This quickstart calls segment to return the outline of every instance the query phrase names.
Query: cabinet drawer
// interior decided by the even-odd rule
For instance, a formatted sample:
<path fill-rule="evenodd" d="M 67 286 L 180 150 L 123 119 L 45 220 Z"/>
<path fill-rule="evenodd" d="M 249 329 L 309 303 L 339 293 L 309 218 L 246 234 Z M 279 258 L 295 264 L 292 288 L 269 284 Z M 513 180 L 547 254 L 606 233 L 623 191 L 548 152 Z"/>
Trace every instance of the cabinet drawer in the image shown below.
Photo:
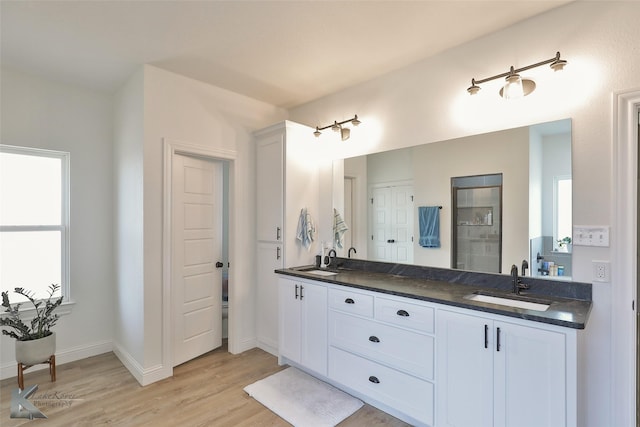
<path fill-rule="evenodd" d="M 332 311 L 329 315 L 329 341 L 331 345 L 356 353 L 397 369 L 428 379 L 434 379 L 434 337 L 402 329 L 338 312 Z"/>
<path fill-rule="evenodd" d="M 394 370 L 353 354 L 331 347 L 329 355 L 329 377 L 334 380 L 400 411 L 428 425 L 433 425 L 434 411 L 434 387 L 432 383 L 417 378 Z"/>
<path fill-rule="evenodd" d="M 435 311 L 433 308 L 405 301 L 376 297 L 375 304 L 375 318 L 382 321 L 428 333 L 434 333 Z"/>
<path fill-rule="evenodd" d="M 329 289 L 329 307 L 336 310 L 340 310 L 348 313 L 360 315 L 360 316 L 373 317 L 374 300 L 373 296 L 348 290 L 336 289 Z"/>

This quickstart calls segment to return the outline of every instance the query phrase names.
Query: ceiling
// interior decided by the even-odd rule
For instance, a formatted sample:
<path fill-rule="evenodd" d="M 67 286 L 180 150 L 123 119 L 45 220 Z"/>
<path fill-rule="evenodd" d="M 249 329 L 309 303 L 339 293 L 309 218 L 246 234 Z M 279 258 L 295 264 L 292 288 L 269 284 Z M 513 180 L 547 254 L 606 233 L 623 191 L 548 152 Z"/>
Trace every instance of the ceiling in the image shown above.
<path fill-rule="evenodd" d="M 362 0 L 340 1 L 301 0 L 297 1 L 116 1 L 112 0 L 94 1 L 2 1 L 0 5 L 1 60 L 4 65 L 55 80 L 113 92 L 142 64 L 150 64 L 284 108 L 294 107 L 400 68 L 569 2 L 565 0 L 439 1 L 376 1 Z"/>

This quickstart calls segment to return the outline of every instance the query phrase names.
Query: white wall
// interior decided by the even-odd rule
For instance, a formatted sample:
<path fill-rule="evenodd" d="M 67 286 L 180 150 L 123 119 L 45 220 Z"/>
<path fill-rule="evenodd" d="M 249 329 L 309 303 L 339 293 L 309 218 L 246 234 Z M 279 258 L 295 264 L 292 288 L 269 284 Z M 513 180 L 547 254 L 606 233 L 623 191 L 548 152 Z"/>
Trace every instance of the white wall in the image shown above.
<path fill-rule="evenodd" d="M 337 158 L 455 138 L 466 135 L 572 117 L 573 143 L 574 224 L 605 225 L 613 222 L 611 203 L 595 203 L 594 193 L 602 200 L 612 200 L 612 93 L 640 87 L 640 57 L 638 53 L 640 2 L 575 2 L 507 29 L 460 46 L 401 70 L 294 109 L 290 113 L 290 119 L 303 123 L 328 122 L 356 113 L 362 122 L 342 149 L 335 149 Z M 595 427 L 613 425 L 611 368 L 619 355 L 611 353 L 612 312 L 628 307 L 612 307 L 612 286 L 634 286 L 630 283 L 599 283 L 593 287 L 594 304 L 586 330 L 580 334 L 579 425 Z M 517 67 L 553 57 L 558 50 L 569 63 L 563 73 L 553 73 L 545 67 L 530 73 L 539 86 L 535 92 L 520 102 L 506 103 L 496 95 L 497 85 L 485 84 L 478 97 L 471 97 L 465 92 L 472 77 L 482 78 L 506 71 L 511 64 Z M 591 260 L 611 259 L 612 269 L 621 268 L 611 256 L 611 248 L 574 247 L 573 260 L 574 280 L 591 282 Z"/>
<path fill-rule="evenodd" d="M 571 140 L 570 135 L 564 134 L 542 137 L 542 150 L 543 154 L 542 185 L 543 190 L 542 199 L 542 234 L 546 236 L 553 236 L 554 234 L 554 181 L 555 177 L 571 175 L 571 163 L 565 160 L 571 158 Z M 565 236 L 558 236 L 559 239 Z"/>
<path fill-rule="evenodd" d="M 110 95 L 54 82 L 3 67 L 0 79 L 2 120 L 0 139 L 3 144 L 50 149 L 70 152 L 71 199 L 70 283 L 72 300 L 76 303 L 71 313 L 62 317 L 55 328 L 57 335 L 57 360 L 59 364 L 110 351 L 113 331 L 113 295 L 112 190 L 112 156 L 111 152 L 112 126 L 112 100 Z M 17 372 L 14 357 L 14 344 L 12 339 L 2 335 L 0 362 L 2 378 L 15 376 Z"/>
<path fill-rule="evenodd" d="M 142 372 L 144 329 L 144 283 L 143 260 L 144 255 L 143 238 L 143 162 L 144 122 L 143 73 L 141 69 L 129 78 L 127 82 L 115 95 L 113 152 L 114 158 L 114 235 L 116 282 L 114 288 L 115 307 L 114 344 L 114 351 L 131 372 Z M 143 376 L 137 375 L 137 379 L 141 381 Z"/>
<path fill-rule="evenodd" d="M 255 346 L 254 284 L 255 244 L 255 161 L 252 132 L 284 119 L 287 112 L 270 105 L 148 65 L 144 67 L 144 193 L 143 197 L 144 271 L 144 359 L 138 361 L 146 371 L 162 364 L 162 284 L 163 140 L 177 141 L 205 149 L 225 150 L 236 153 L 233 182 L 234 190 L 232 197 L 235 210 L 232 214 L 232 239 L 230 243 L 230 258 L 231 268 L 229 280 L 230 304 L 230 351 L 241 351 Z"/>

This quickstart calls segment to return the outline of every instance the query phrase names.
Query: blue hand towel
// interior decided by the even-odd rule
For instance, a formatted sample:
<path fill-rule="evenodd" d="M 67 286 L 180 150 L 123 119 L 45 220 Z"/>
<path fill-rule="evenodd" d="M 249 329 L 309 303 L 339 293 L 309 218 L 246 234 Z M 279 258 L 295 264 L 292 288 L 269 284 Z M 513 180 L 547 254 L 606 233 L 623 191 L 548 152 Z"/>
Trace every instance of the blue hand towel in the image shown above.
<path fill-rule="evenodd" d="M 440 210 L 438 206 L 430 206 L 428 207 L 418 207 L 420 237 L 419 238 L 419 245 L 423 247 L 432 248 L 440 248 L 439 212 Z"/>

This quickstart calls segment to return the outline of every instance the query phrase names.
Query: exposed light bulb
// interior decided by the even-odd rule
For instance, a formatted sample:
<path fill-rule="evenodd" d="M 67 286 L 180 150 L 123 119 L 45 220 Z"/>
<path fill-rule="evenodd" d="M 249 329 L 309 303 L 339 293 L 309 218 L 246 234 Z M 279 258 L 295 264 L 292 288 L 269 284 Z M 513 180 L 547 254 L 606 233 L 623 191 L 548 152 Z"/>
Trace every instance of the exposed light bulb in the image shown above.
<path fill-rule="evenodd" d="M 513 74 L 506 77 L 506 82 L 507 82 L 503 88 L 501 95 L 506 99 L 513 99 L 522 98 L 524 95 L 524 91 L 521 77 L 517 74 Z"/>

